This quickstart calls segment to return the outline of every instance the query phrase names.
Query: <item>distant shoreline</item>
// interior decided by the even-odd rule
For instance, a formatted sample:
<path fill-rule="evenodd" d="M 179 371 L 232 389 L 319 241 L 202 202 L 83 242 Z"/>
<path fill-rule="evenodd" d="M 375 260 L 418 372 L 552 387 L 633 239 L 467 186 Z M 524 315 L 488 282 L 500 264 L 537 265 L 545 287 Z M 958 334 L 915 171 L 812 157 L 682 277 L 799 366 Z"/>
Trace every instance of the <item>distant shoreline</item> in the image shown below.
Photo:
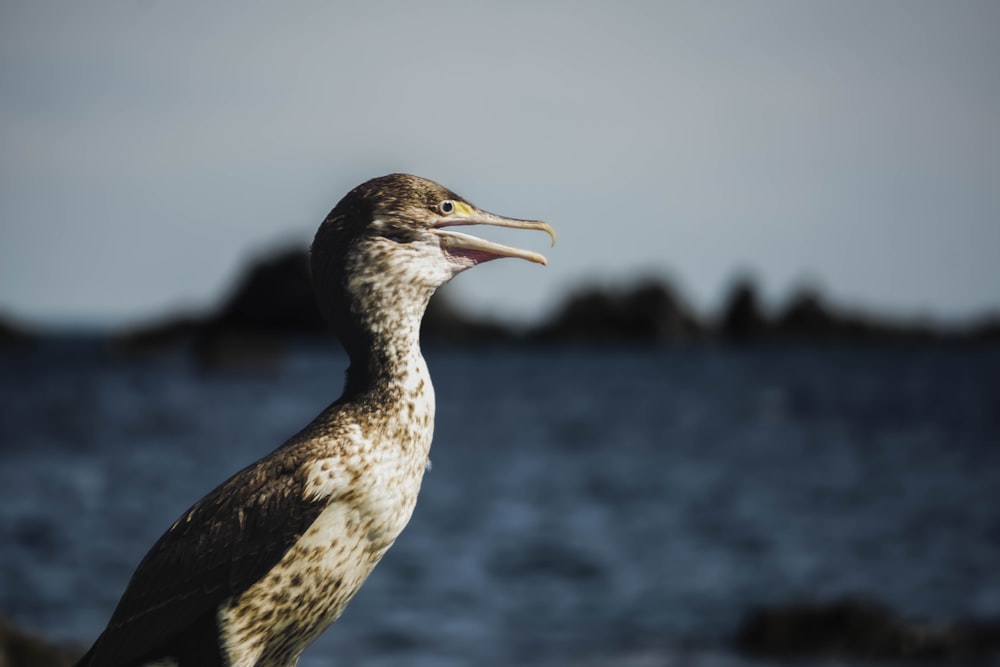
<path fill-rule="evenodd" d="M 432 299 L 423 323 L 422 338 L 425 343 L 498 344 L 625 344 L 658 345 L 709 342 L 732 344 L 805 342 L 898 344 L 913 342 L 956 345 L 1000 343 L 1000 313 L 987 314 L 965 325 L 944 324 L 928 320 L 886 317 L 832 306 L 818 290 L 802 290 L 772 314 L 762 307 L 758 287 L 747 278 L 732 285 L 720 315 L 710 318 L 696 313 L 666 279 L 645 279 L 623 288 L 584 287 L 569 295 L 552 315 L 533 325 L 515 326 L 498 320 L 469 316 L 448 301 L 446 291 Z M 251 263 L 227 300 L 214 312 L 202 315 L 172 314 L 148 323 L 110 329 L 86 328 L 85 337 L 106 338 L 112 350 L 125 355 L 139 355 L 191 345 L 196 353 L 211 356 L 213 350 L 241 341 L 323 338 L 329 335 L 317 309 L 309 279 L 307 250 L 295 248 L 268 255 Z M 65 330 L 55 330 L 0 318 L 0 346 L 21 346 Z"/>

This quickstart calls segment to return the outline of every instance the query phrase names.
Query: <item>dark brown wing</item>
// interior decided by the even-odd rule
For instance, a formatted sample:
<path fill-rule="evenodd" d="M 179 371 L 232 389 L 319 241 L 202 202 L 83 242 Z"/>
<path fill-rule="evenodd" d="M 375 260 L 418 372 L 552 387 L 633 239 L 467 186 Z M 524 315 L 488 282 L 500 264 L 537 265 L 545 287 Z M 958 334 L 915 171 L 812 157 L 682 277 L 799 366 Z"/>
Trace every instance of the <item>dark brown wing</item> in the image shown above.
<path fill-rule="evenodd" d="M 324 507 L 323 502 L 308 502 L 303 499 L 304 481 L 300 458 L 287 449 L 278 452 L 239 472 L 195 504 L 154 544 L 133 575 L 104 633 L 92 649 L 94 665 L 108 666 L 127 665 L 138 659 L 154 657 L 151 653 L 169 645 L 206 614 L 214 611 L 224 600 L 247 589 L 271 569 L 315 520 Z"/>

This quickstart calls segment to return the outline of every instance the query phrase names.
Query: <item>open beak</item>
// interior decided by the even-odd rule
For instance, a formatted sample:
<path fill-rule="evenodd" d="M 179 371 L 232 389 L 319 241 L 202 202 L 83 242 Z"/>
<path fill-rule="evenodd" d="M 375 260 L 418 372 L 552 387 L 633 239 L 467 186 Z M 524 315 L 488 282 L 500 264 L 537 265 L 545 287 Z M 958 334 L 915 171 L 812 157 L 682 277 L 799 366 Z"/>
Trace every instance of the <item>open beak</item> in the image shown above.
<path fill-rule="evenodd" d="M 442 228 L 448 227 L 478 225 L 487 225 L 511 228 L 541 230 L 549 234 L 553 246 L 556 240 L 556 235 L 552 227 L 545 222 L 507 218 L 467 206 L 463 203 L 458 203 L 459 209 L 455 214 L 442 218 L 431 228 L 431 232 L 439 236 L 442 248 L 450 255 L 475 264 L 503 257 L 519 258 L 544 265 L 548 264 L 546 258 L 541 254 L 492 242 L 467 234 Z"/>

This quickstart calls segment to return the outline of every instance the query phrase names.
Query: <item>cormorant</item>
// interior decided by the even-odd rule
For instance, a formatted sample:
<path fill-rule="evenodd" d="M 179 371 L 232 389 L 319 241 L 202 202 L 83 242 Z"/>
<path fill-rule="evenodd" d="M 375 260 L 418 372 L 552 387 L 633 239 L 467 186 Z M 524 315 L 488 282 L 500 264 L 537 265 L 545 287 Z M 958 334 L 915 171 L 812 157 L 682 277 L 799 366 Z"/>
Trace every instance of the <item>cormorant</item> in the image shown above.
<path fill-rule="evenodd" d="M 419 347 L 419 324 L 433 292 L 461 271 L 499 257 L 516 257 L 545 265 L 542 255 L 483 240 L 451 229 L 463 225 L 492 225 L 545 231 L 555 240 L 553 229 L 544 222 L 506 218 L 487 213 L 435 182 L 406 174 L 392 174 L 367 181 L 346 194 L 320 226 L 311 248 L 311 273 L 320 308 L 351 360 L 342 396 L 275 451 L 232 476 L 186 511 L 153 546 L 135 571 L 105 630 L 77 667 L 127 667 L 173 665 L 180 667 L 292 667 L 302 653 L 339 615 L 407 523 L 413 511 L 431 444 L 435 406 L 433 387 Z"/>

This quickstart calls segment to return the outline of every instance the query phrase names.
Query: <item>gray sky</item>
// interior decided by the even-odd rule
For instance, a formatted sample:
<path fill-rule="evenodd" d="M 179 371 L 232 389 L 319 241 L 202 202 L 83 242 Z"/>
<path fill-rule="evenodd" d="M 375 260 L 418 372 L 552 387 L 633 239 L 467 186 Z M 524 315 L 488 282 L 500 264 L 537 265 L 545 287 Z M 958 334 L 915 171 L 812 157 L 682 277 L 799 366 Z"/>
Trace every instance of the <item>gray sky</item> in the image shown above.
<path fill-rule="evenodd" d="M 539 317 L 579 282 L 621 283 L 636 275 L 669 275 L 702 312 L 715 308 L 736 271 L 757 275 L 771 304 L 803 282 L 819 286 L 838 302 L 891 313 L 962 317 L 1000 306 L 1000 2 L 897 0 L 817 2 L 454 2 L 54 1 L 0 3 L 0 312 L 35 321 L 129 323 L 176 308 L 210 308 L 229 290 L 245 260 L 276 243 L 308 240 L 326 213 L 349 188 L 372 176 L 403 170 L 436 179 L 486 209 L 513 216 L 545 218 L 560 231 L 559 245 L 547 251 L 545 235 L 489 236 L 547 252 L 548 269 L 509 259 L 459 276 L 452 295 L 477 312 L 520 318 Z"/>

